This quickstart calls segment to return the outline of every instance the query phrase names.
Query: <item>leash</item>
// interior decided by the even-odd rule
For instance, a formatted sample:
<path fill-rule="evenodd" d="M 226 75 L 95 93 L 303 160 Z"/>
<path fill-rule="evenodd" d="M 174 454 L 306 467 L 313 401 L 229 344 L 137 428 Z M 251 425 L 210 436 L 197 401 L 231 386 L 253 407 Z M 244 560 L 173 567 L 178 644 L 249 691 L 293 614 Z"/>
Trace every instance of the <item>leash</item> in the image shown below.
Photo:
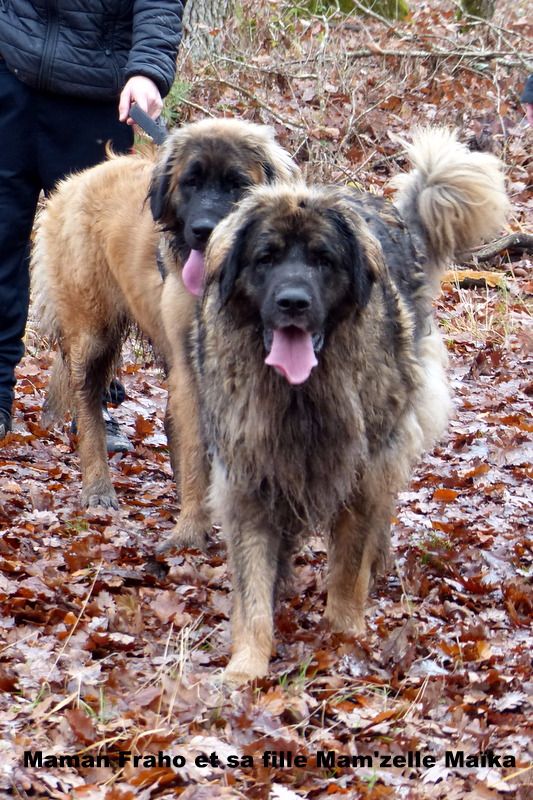
<path fill-rule="evenodd" d="M 157 120 L 154 120 L 136 104 L 133 104 L 129 111 L 129 115 L 140 128 L 151 137 L 153 141 L 156 145 L 160 145 L 164 142 L 168 135 L 168 131 L 164 122 L 160 116 Z"/>
<path fill-rule="evenodd" d="M 155 121 L 135 103 L 130 108 L 129 115 L 140 128 L 151 137 L 153 141 L 156 145 L 160 145 L 164 142 L 168 135 L 168 131 L 164 122 L 160 116 Z M 156 262 L 158 270 L 163 281 L 166 279 L 168 273 L 163 256 L 161 243 L 157 247 Z"/>

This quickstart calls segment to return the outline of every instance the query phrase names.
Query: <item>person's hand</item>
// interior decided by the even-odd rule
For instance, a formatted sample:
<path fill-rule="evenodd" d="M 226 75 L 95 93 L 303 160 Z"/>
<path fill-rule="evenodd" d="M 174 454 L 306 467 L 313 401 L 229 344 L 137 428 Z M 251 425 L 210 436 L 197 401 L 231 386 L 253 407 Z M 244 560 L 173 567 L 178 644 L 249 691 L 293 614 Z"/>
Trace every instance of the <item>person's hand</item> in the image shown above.
<path fill-rule="evenodd" d="M 151 79 L 144 76 L 134 76 L 127 81 L 120 96 L 119 105 L 119 118 L 121 122 L 126 122 L 130 125 L 134 124 L 129 115 L 131 105 L 135 103 L 153 119 L 155 119 L 160 115 L 163 103 L 158 87 Z"/>
<path fill-rule="evenodd" d="M 527 120 L 530 126 L 533 126 L 533 103 L 527 103 L 525 104 L 526 116 Z"/>

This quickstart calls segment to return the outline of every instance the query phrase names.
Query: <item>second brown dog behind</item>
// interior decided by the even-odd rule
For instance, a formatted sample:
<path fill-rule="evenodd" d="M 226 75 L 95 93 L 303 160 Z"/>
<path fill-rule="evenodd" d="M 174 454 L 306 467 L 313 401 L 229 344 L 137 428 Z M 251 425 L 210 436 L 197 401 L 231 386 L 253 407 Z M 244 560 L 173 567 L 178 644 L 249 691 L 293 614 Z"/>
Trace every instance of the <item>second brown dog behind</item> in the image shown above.
<path fill-rule="evenodd" d="M 35 312 L 43 331 L 58 344 L 45 413 L 49 423 L 72 409 L 77 418 L 83 487 L 82 505 L 118 508 L 118 500 L 110 479 L 101 406 L 101 395 L 112 377 L 129 324 L 133 321 L 149 338 L 167 366 L 169 383 L 166 429 L 174 472 L 179 473 L 181 512 L 169 544 L 202 546 L 210 525 L 203 503 L 207 482 L 204 456 L 200 441 L 195 383 L 184 348 L 184 332 L 192 321 L 196 299 L 202 288 L 203 253 L 211 231 L 251 187 L 291 179 L 299 173 L 286 151 L 276 142 L 271 128 L 233 119 L 208 119 L 180 127 L 168 138 L 157 159 L 146 156 L 120 156 L 64 180 L 50 199 L 39 220 L 32 260 L 32 287 Z"/>

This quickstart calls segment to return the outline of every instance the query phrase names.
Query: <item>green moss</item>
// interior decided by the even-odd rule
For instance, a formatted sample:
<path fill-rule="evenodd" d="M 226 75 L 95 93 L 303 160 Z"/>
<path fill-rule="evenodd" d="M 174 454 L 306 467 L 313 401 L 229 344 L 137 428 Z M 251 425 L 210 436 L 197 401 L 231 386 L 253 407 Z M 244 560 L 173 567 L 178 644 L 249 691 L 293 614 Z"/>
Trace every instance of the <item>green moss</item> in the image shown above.
<path fill-rule="evenodd" d="M 460 0 L 460 5 L 464 15 L 485 19 L 490 19 L 493 17 L 495 8 L 495 0 Z"/>
<path fill-rule="evenodd" d="M 173 126 L 178 123 L 181 115 L 181 105 L 183 101 L 187 99 L 191 92 L 192 88 L 192 84 L 186 81 L 181 80 L 177 77 L 166 99 L 162 114 L 163 118 L 168 125 Z"/>
<path fill-rule="evenodd" d="M 405 19 L 409 14 L 409 7 L 406 0 L 360 0 L 360 4 L 382 17 L 391 20 L 398 20 Z M 365 13 L 351 0 L 320 0 L 308 0 L 307 5 L 308 9 L 314 14 L 323 14 L 333 11 L 338 7 L 340 11 L 346 14 L 357 13 Z"/>

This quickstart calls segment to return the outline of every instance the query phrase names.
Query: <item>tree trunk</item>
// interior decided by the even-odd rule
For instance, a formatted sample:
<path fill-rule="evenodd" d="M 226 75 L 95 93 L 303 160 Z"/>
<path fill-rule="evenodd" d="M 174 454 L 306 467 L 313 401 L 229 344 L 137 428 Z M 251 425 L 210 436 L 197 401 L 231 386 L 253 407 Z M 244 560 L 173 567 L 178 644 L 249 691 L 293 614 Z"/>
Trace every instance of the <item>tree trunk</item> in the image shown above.
<path fill-rule="evenodd" d="M 473 17 L 477 17 L 488 20 L 492 19 L 495 10 L 496 0 L 460 0 L 460 4 L 462 9 L 465 14 Z"/>
<path fill-rule="evenodd" d="M 194 57 L 201 58 L 219 50 L 222 39 L 222 32 L 226 19 L 232 18 L 234 5 L 233 0 L 188 0 L 185 7 L 183 22 L 185 36 L 184 45 Z"/>

